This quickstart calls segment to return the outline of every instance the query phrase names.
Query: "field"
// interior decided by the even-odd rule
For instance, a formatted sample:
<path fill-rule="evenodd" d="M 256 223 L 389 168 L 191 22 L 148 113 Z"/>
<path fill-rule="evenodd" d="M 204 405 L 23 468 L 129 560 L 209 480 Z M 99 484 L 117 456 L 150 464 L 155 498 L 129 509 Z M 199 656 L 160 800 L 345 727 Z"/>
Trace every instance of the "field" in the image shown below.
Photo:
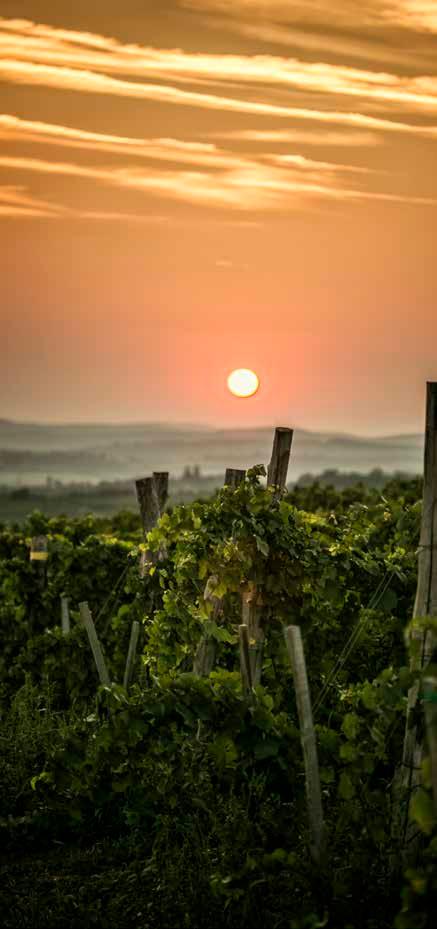
<path fill-rule="evenodd" d="M 207 501 L 171 507 L 144 541 L 139 516 L 124 512 L 112 517 L 48 517 L 36 512 L 20 527 L 3 527 L 0 533 L 1 716 L 0 809 L 2 839 L 0 903 L 4 927 L 247 927 L 355 929 L 432 929 L 437 895 L 437 843 L 429 763 L 425 761 L 422 786 L 412 800 L 398 787 L 397 774 L 402 757 L 408 691 L 418 678 L 405 637 L 414 611 L 422 488 L 419 480 L 393 480 L 382 491 L 351 487 L 343 491 L 313 485 L 280 495 L 264 487 L 261 468 L 254 468 L 237 487 L 225 487 Z M 298 704 L 283 630 L 297 624 L 303 636 L 317 743 L 323 822 L 321 843 L 314 849 Z M 89 603 L 111 684 L 100 685 L 79 606 Z M 242 623 L 248 611 L 263 617 L 250 640 L 248 663 L 238 657 Z M 140 639 L 131 683 L 122 685 L 132 625 L 140 623 Z M 30 560 L 31 539 L 42 535 L 48 540 L 48 561 Z M 61 628 L 61 595 L 69 600 L 70 631 Z M 405 828 L 414 833 L 410 848 L 405 849 Z M 141 552 L 147 568 L 138 570 Z"/>

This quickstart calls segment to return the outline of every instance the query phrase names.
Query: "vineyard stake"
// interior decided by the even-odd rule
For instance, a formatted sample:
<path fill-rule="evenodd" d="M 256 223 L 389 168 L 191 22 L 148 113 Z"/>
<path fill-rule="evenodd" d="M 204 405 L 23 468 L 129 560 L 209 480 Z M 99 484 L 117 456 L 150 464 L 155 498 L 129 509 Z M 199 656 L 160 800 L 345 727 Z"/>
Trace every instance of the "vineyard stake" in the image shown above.
<path fill-rule="evenodd" d="M 201 638 L 198 644 L 193 664 L 193 672 L 199 676 L 208 676 L 213 668 L 215 662 L 217 649 L 217 643 L 215 639 L 205 634 Z M 212 604 L 212 617 L 213 621 L 217 621 L 221 612 L 221 599 L 214 595 L 214 588 L 217 584 L 217 580 L 216 576 L 211 576 L 208 580 L 205 587 L 203 596 L 205 601 Z"/>
<path fill-rule="evenodd" d="M 160 517 L 160 504 L 154 476 L 150 476 L 135 481 L 136 492 L 140 511 L 144 536 L 146 538 L 148 533 L 153 529 Z"/>
<path fill-rule="evenodd" d="M 428 674 L 423 681 L 423 693 L 425 717 L 427 744 L 431 768 L 431 780 L 433 797 L 434 809 L 435 814 L 437 815 L 437 674 Z"/>
<path fill-rule="evenodd" d="M 79 603 L 80 616 L 86 630 L 96 666 L 101 684 L 105 686 L 110 686 L 110 680 L 100 643 L 97 634 L 89 607 L 87 601 Z"/>
<path fill-rule="evenodd" d="M 296 694 L 296 700 L 304 762 L 307 801 L 310 831 L 310 850 L 315 863 L 320 865 L 323 855 L 324 827 L 319 770 L 316 740 L 303 644 L 300 627 L 291 625 L 284 630 L 287 649 L 292 670 Z"/>
<path fill-rule="evenodd" d="M 203 635 L 198 644 L 193 664 L 193 673 L 199 676 L 209 676 L 215 664 L 217 649 L 217 642 L 209 636 Z M 224 485 L 235 489 L 240 484 L 245 480 L 246 475 L 246 471 L 240 469 L 226 468 Z M 213 590 L 211 590 L 211 583 L 216 578 L 210 577 L 207 582 L 204 593 L 204 600 L 212 602 L 213 606 L 212 618 L 215 622 L 219 617 L 222 609 L 221 600 L 213 596 Z"/>
<path fill-rule="evenodd" d="M 413 617 L 437 616 L 437 415 L 437 382 L 429 382 L 427 386 L 424 464 L 424 483 L 421 531 L 418 555 L 418 582 Z M 421 784 L 422 745 L 418 739 L 417 726 L 412 723 L 413 714 L 419 697 L 419 682 L 410 687 L 408 698 L 407 713 L 402 762 L 402 787 L 408 792 L 402 827 L 404 846 L 413 857 L 415 853 L 413 835 L 416 831 L 414 824 L 408 819 L 410 802 L 413 793 Z M 435 644 L 435 637 L 430 631 L 412 628 L 411 638 L 415 653 L 411 658 L 410 667 L 413 672 L 421 671 L 429 664 Z M 398 809 L 400 823 L 403 816 Z"/>
<path fill-rule="evenodd" d="M 66 595 L 61 595 L 61 626 L 63 635 L 68 635 L 70 632 L 70 626 L 69 603 L 69 599 Z"/>
<path fill-rule="evenodd" d="M 39 535 L 31 539 L 30 560 L 34 564 L 37 573 L 38 583 L 41 588 L 45 587 L 46 575 L 46 571 L 48 556 L 48 541 L 46 535 Z"/>
<path fill-rule="evenodd" d="M 240 665 L 243 687 L 246 694 L 249 694 L 252 688 L 252 680 L 250 660 L 248 626 L 242 623 L 239 627 L 239 643 Z"/>
<path fill-rule="evenodd" d="M 169 476 L 169 472 L 153 472 L 153 477 L 157 493 L 160 515 L 162 515 L 168 498 Z"/>
<path fill-rule="evenodd" d="M 279 491 L 285 489 L 293 436 L 293 430 L 285 427 L 277 427 L 275 430 L 271 461 L 268 467 L 267 481 L 267 485 L 275 487 Z"/>
<path fill-rule="evenodd" d="M 123 682 L 123 686 L 127 690 L 129 686 L 132 676 L 136 655 L 139 632 L 139 622 L 134 620 L 132 623 L 131 632 L 126 663 Z"/>
<path fill-rule="evenodd" d="M 246 471 L 240 469 L 228 468 L 226 469 L 224 485 L 235 489 L 242 483 L 244 482 L 246 475 Z"/>
<path fill-rule="evenodd" d="M 255 583 L 250 581 L 242 592 L 242 618 L 243 624 L 248 626 L 249 649 L 251 676 L 253 686 L 257 686 L 261 681 L 263 651 L 264 645 L 264 633 L 261 625 L 262 611 L 262 607 L 261 596 Z"/>
<path fill-rule="evenodd" d="M 160 500 L 158 494 L 160 492 L 162 500 L 166 490 L 166 483 L 163 476 L 165 472 L 155 472 L 158 476 L 158 486 L 154 475 L 143 478 L 135 481 L 136 492 L 140 510 L 144 539 L 147 540 L 148 533 L 154 528 L 160 517 L 161 512 Z M 141 578 L 147 574 L 149 564 L 155 564 L 158 557 L 146 551 L 141 553 L 139 569 Z"/>

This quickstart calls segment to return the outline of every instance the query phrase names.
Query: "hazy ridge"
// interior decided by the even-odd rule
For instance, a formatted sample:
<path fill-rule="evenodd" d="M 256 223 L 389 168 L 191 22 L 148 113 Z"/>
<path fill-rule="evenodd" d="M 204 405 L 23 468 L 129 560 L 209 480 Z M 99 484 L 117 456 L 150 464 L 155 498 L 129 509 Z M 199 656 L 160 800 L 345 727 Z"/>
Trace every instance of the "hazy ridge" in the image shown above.
<path fill-rule="evenodd" d="M 199 466 L 204 475 L 221 474 L 227 466 L 246 468 L 255 463 L 267 463 L 270 456 L 274 428 L 238 429 L 215 429 L 204 426 L 153 424 L 108 425 L 104 424 L 70 425 L 51 425 L 19 423 L 0 420 L 0 485 L 39 484 L 48 477 L 64 481 L 86 481 L 123 480 L 157 470 L 169 470 L 174 477 L 180 476 L 186 467 Z M 294 481 L 306 472 L 317 473 L 332 468 L 342 471 L 356 470 L 365 473 L 375 468 L 419 473 L 422 469 L 423 435 L 399 435 L 367 438 L 344 434 L 317 433 L 299 429 L 295 431 L 289 479 Z"/>

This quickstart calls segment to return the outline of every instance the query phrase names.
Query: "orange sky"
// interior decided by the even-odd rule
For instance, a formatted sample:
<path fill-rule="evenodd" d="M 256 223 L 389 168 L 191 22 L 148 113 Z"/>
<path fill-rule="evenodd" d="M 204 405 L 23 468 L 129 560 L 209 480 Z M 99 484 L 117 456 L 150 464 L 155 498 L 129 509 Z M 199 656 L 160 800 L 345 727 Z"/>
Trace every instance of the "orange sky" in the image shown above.
<path fill-rule="evenodd" d="M 381 433 L 422 429 L 424 380 L 437 378 L 437 5 L 420 0 L 321 0 L 291 3 L 285 0 L 101 0 L 2 2 L 0 24 L 0 248 L 2 336 L 0 366 L 1 417 L 50 421 L 158 420 L 248 425 L 283 423 L 307 428 Z M 261 379 L 261 391 L 251 400 L 236 400 L 226 392 L 226 376 L 233 367 L 254 367 Z"/>

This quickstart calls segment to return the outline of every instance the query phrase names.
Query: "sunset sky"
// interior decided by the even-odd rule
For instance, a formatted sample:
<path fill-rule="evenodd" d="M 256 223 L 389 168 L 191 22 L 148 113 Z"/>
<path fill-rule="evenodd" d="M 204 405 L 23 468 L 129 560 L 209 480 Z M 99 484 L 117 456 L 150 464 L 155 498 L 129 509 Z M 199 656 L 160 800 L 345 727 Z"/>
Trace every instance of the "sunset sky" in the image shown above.
<path fill-rule="evenodd" d="M 250 426 L 283 424 L 315 429 L 381 434 L 422 430 L 425 380 L 437 379 L 437 0 L 136 0 L 28 0 L 2 0 L 0 24 L 0 244 L 1 300 L 0 417 L 44 421 L 171 421 Z M 262 384 L 250 400 L 232 398 L 225 385 L 230 370 L 240 367 L 254 368 Z"/>

